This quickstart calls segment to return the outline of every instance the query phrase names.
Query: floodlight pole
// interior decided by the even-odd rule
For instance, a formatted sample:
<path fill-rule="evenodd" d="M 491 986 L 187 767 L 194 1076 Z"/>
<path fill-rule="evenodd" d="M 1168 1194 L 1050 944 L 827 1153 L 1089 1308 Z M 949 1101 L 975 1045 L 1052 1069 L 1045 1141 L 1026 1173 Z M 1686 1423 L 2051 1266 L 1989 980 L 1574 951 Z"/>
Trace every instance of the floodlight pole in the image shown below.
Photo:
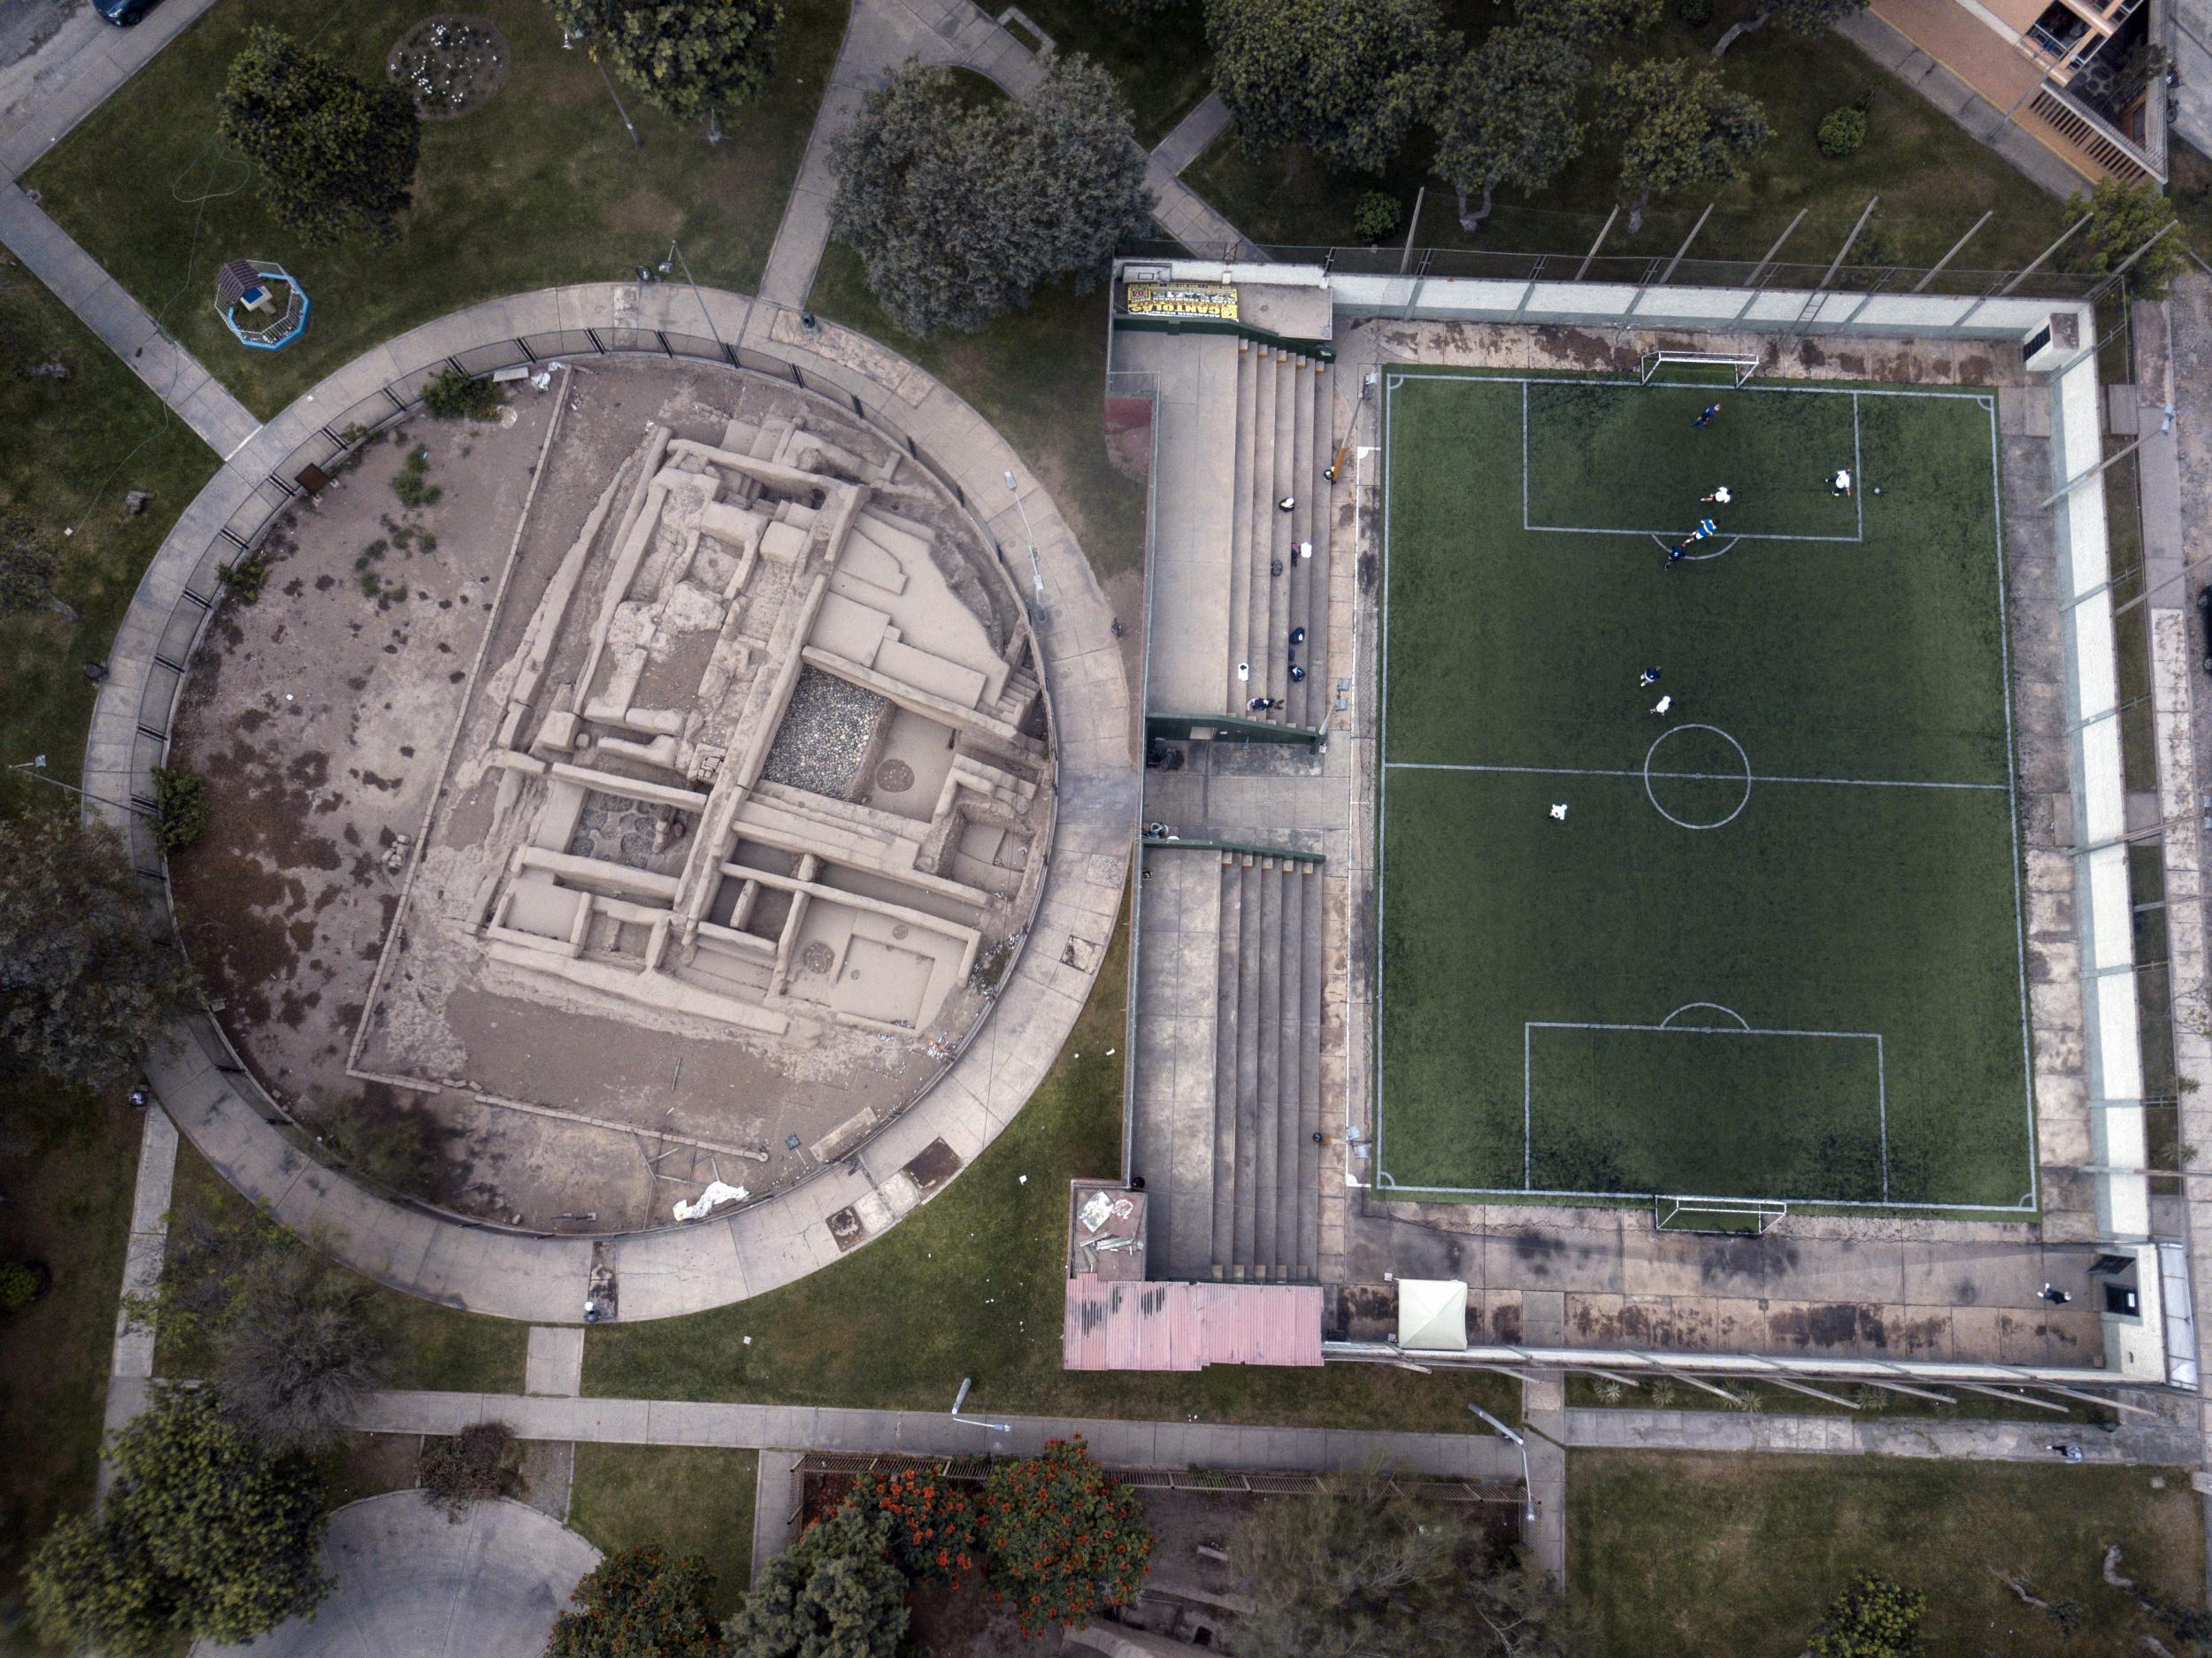
<path fill-rule="evenodd" d="M 1013 496 L 1024 526 L 1028 556 L 1033 567 L 1033 577 L 1037 603 L 1041 608 L 1045 604 L 1046 597 L 1033 526 L 1028 518 L 1025 504 L 1020 494 L 1018 476 L 1010 469 L 1003 472 L 1004 480 Z"/>
<path fill-rule="evenodd" d="M 962 1407 L 971 1389 L 972 1378 L 964 1378 L 957 1391 L 950 1413 L 952 1419 L 964 1424 L 980 1427 L 995 1432 L 1010 1432 L 1010 1425 L 962 1415 Z"/>
<path fill-rule="evenodd" d="M 12 771 L 19 771 L 31 778 L 64 789 L 104 807 L 118 807 L 138 815 L 150 817 L 155 815 L 133 801 L 117 802 L 105 799 L 48 774 L 46 771 L 47 756 L 42 754 L 27 762 L 13 764 L 6 769 Z"/>
<path fill-rule="evenodd" d="M 2177 217 L 2170 221 L 2158 232 L 2138 247 L 2124 262 L 2085 296 L 2092 303 L 2101 299 L 2141 257 L 2178 226 L 2181 220 Z"/>
<path fill-rule="evenodd" d="M 678 242 L 672 238 L 671 258 L 681 266 L 687 283 L 701 310 L 711 336 L 726 361 L 734 361 L 733 355 L 716 327 L 710 313 Z"/>
<path fill-rule="evenodd" d="M 1911 291 L 1916 294 L 1924 290 L 1936 275 L 1939 273 L 1994 214 L 1994 210 L 1989 210 L 1959 239 L 1934 266 L 1931 268 Z"/>
<path fill-rule="evenodd" d="M 642 140 L 624 105 L 609 72 L 595 52 L 589 54 L 599 69 L 620 118 L 635 148 L 642 150 Z M 573 50 L 574 37 L 564 30 L 563 46 L 565 50 Z"/>
<path fill-rule="evenodd" d="M 1584 277 L 1607 237 L 1620 211 L 1620 204 L 1617 202 L 1578 269 L 1574 280 L 1579 282 Z"/>
<path fill-rule="evenodd" d="M 1532 1478 L 1524 1437 L 1479 1405 L 1470 1402 L 1467 1408 L 1486 1424 L 1510 1442 L 1519 1450 L 1524 1467 L 1526 1522 L 1533 1524 L 1538 1518 L 1533 1493 Z"/>

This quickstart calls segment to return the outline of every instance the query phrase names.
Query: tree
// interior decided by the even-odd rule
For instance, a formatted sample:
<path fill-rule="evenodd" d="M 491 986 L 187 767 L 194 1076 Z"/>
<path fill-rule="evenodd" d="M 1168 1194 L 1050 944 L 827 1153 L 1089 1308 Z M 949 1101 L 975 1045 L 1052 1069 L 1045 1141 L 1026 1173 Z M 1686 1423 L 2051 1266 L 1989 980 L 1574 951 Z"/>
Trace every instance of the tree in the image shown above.
<path fill-rule="evenodd" d="M 1647 31 L 1661 19 L 1663 0 L 1555 0 L 1543 19 L 1543 27 L 1583 50 L 1592 50 L 1611 40 Z"/>
<path fill-rule="evenodd" d="M 114 832 L 104 825 L 81 826 L 73 815 L 38 813 L 0 824 L 0 1052 L 55 1080 L 89 1088 L 112 1084 L 130 1071 L 146 1043 L 196 1000 L 196 981 L 177 951 L 153 934 L 141 883 Z"/>
<path fill-rule="evenodd" d="M 779 0 L 551 0 L 555 19 L 565 33 L 582 38 L 592 56 L 656 107 L 677 119 L 708 119 L 765 90 L 774 67 L 773 38 L 784 18 Z"/>
<path fill-rule="evenodd" d="M 2079 251 L 2070 250 L 2069 267 L 2092 274 L 2110 274 L 2176 218 L 2172 204 L 2154 181 L 2146 179 L 2131 185 L 2108 179 L 2099 181 L 2088 199 L 2076 195 L 2066 205 L 2075 219 L 2087 212 L 2093 220 L 2078 238 Z M 2127 271 L 2128 280 L 2138 296 L 2154 300 L 2164 297 L 2174 277 L 2185 268 L 2187 259 L 2186 232 L 2177 228 L 2144 253 Z"/>
<path fill-rule="evenodd" d="M 1114 246 L 1148 225 L 1152 204 L 1126 100 L 1108 72 L 1079 55 L 1054 61 L 1042 80 L 1019 100 L 963 108 L 949 71 L 909 65 L 866 99 L 856 120 L 833 141 L 829 156 L 840 185 L 832 206 L 832 227 L 863 256 L 872 289 L 900 328 L 924 336 L 943 327 L 974 331 L 1004 311 L 1025 304 L 1038 284 L 1066 276 L 1085 286 L 1106 272 Z"/>
<path fill-rule="evenodd" d="M 1450 76 L 1437 115 L 1438 142 L 1435 168 L 1457 191 L 1461 225 L 1469 231 L 1479 229 L 1501 187 L 1530 195 L 1542 190 L 1580 150 L 1585 129 L 1575 115 L 1580 84 L 1590 70 L 1588 61 L 1569 41 L 1532 25 L 1517 24 L 1494 29 L 1479 50 L 1464 58 Z M 1479 190 L 1480 206 L 1471 209 L 1468 197 Z"/>
<path fill-rule="evenodd" d="M 355 1405 L 380 1379 L 381 1347 L 363 1317 L 370 1287 L 300 1248 L 271 1256 L 234 1320 L 221 1333 L 215 1372 L 225 1401 L 242 1422 L 273 1450 L 313 1450 L 330 1443 L 343 1425 Z"/>
<path fill-rule="evenodd" d="M 1348 6 L 1339 0 L 1208 0 L 1206 28 L 1216 61 L 1216 84 L 1246 146 L 1308 145 L 1333 172 L 1379 173 L 1386 165 L 1413 127 L 1428 116 L 1446 65 L 1459 55 L 1460 36 L 1444 30 L 1436 0 L 1364 0 Z"/>
<path fill-rule="evenodd" d="M 1844 18 L 1865 11 L 1870 0 L 1764 0 L 1750 14 L 1730 26 L 1717 41 L 1711 54 L 1716 60 L 1721 58 L 1740 35 L 1755 31 L 1778 17 L 1792 32 L 1803 35 L 1816 35 Z"/>
<path fill-rule="evenodd" d="M 1918 1630 L 1925 1609 L 1925 1595 L 1876 1576 L 1866 1574 L 1858 1577 L 1834 1603 L 1808 1643 L 1808 1651 L 1818 1658 L 1916 1658 L 1921 1650 Z"/>
<path fill-rule="evenodd" d="M 1039 1633 L 1053 1623 L 1080 1623 L 1099 1603 L 1125 1604 L 1134 1600 L 1148 1570 L 1153 1541 L 1136 1496 L 1107 1476 L 1079 1439 L 1048 1441 L 1040 1456 L 996 1466 L 987 1485 L 982 1505 L 988 1578 L 993 1587 L 1012 1600 L 1024 1633 Z"/>
<path fill-rule="evenodd" d="M 911 1584 L 932 1583 L 957 1587 L 981 1552 L 978 1535 L 979 1517 L 974 1501 L 964 1488 L 935 1471 L 908 1466 L 882 1478 L 863 1475 L 846 1501 L 852 1505 L 891 1516 L 890 1558 Z"/>
<path fill-rule="evenodd" d="M 117 1481 L 96 1516 L 64 1520 L 42 1542 L 27 1569 L 29 1603 L 42 1635 L 58 1646 L 94 1647 L 110 1658 L 153 1658 L 196 1638 L 226 1645 L 246 1641 L 315 1608 L 329 1587 L 316 1562 L 325 1524 L 320 1482 L 303 1458 L 269 1457 L 227 1413 L 214 1389 L 163 1388 L 151 1409 L 119 1433 L 111 1449 Z"/>
<path fill-rule="evenodd" d="M 50 607 L 56 603 L 54 583 L 60 572 L 60 561 L 51 546 L 30 519 L 17 517 L 0 524 L 0 616 L 19 615 Z"/>
<path fill-rule="evenodd" d="M 1714 71 L 1695 69 L 1686 58 L 1616 65 L 1602 83 L 1605 125 L 1623 136 L 1621 189 L 1631 201 L 1629 230 L 1640 230 L 1642 211 L 1652 196 L 1703 186 L 1720 186 L 1740 180 L 1770 134 L 1764 111 L 1755 99 L 1727 89 Z"/>
<path fill-rule="evenodd" d="M 716 1577 L 702 1556 L 669 1557 L 659 1545 L 628 1547 L 608 1556 L 580 1582 L 573 1596 L 579 1610 L 559 1614 L 547 1645 L 547 1658 L 718 1658 L 724 1650 L 721 1633 L 710 1612 Z"/>
<path fill-rule="evenodd" d="M 907 1580 L 890 1559 L 895 1522 L 890 1513 L 848 1503 L 827 1519 L 810 1526 L 792 1546 L 769 1562 L 739 1611 L 725 1626 L 728 1658 L 893 1658 L 908 1627 Z"/>
<path fill-rule="evenodd" d="M 250 31 L 247 47 L 232 61 L 221 100 L 221 136 L 257 166 L 265 199 L 278 219 L 312 242 L 333 242 L 353 237 L 387 242 L 396 234 L 396 217 L 409 206 L 419 158 L 420 122 L 413 99 L 403 88 L 387 81 L 367 84 L 342 71 L 327 58 L 275 29 L 258 25 Z"/>
<path fill-rule="evenodd" d="M 1559 1596 L 1548 1579 L 1515 1556 L 1498 1557 L 1463 1508 L 1418 1502 L 1378 1475 L 1325 1480 L 1317 1495 L 1257 1503 L 1231 1536 L 1232 1570 L 1254 1607 L 1241 1620 L 1242 1650 L 1260 1658 L 1343 1658 L 1386 1651 L 1397 1658 L 1546 1658 L 1566 1651 L 1570 1636 Z"/>

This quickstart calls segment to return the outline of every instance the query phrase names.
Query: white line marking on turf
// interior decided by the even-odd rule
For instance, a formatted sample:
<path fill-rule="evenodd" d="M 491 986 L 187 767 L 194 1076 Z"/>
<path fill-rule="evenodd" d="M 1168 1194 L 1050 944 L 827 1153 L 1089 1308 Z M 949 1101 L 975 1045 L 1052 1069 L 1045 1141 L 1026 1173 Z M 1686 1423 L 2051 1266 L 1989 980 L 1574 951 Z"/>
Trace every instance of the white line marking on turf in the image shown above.
<path fill-rule="evenodd" d="M 1385 761 L 1385 770 L 1411 770 L 1540 775 L 1675 779 L 1688 780 L 1742 781 L 1745 774 L 1654 771 L 1647 772 L 1641 768 L 1592 768 L 1393 761 Z M 1749 780 L 1759 783 L 2008 792 L 2011 786 L 2002 783 L 1862 779 L 1753 774 Z"/>
<path fill-rule="evenodd" d="M 1852 468 L 1853 495 L 1857 526 L 1856 540 L 1864 541 L 1863 505 L 1865 488 L 1862 463 L 1859 393 L 1854 389 L 1852 395 L 1853 464 Z"/>
<path fill-rule="evenodd" d="M 1709 724 L 1689 722 L 1663 730 L 1647 749 L 1641 773 L 1647 801 L 1659 814 L 1669 822 L 1686 830 L 1701 831 L 1720 828 L 1733 821 L 1747 805 L 1753 788 L 1753 767 L 1742 745 L 1727 732 Z M 1659 800 L 1652 786 L 1655 776 L 1651 761 L 1663 745 L 1674 737 L 1690 731 L 1705 731 L 1722 737 L 1736 753 L 1743 767 L 1743 794 L 1733 808 L 1723 817 L 1708 823 L 1693 822 L 1672 814 Z"/>
<path fill-rule="evenodd" d="M 1675 1018 L 1693 1009 L 1704 1009 L 1725 1014 L 1736 1020 L 1743 1031 L 1747 1032 L 1752 1029 L 1749 1022 L 1735 1010 L 1722 1004 L 1707 1002 L 1694 1002 L 1679 1006 L 1660 1021 L 1660 1028 L 1669 1028 Z"/>
<path fill-rule="evenodd" d="M 1699 562 L 1721 557 L 1732 549 L 1738 541 L 1747 538 L 1740 535 L 1732 535 L 1711 551 L 1701 553 L 1685 553 L 1684 557 L 1686 562 Z M 1671 554 L 1674 547 L 1678 544 L 1658 533 L 1651 532 L 1650 538 L 1662 550 Z"/>

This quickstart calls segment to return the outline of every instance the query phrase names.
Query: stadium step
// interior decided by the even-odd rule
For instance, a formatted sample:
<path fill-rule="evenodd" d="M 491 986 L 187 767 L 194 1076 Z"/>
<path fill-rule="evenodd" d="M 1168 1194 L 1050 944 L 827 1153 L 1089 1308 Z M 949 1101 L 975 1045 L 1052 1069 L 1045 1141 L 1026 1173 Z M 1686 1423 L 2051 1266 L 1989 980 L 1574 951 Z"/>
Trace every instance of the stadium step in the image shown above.
<path fill-rule="evenodd" d="M 1247 649 L 1239 659 L 1250 662 L 1250 679 L 1245 692 L 1246 697 L 1272 697 L 1280 694 L 1273 687 L 1267 636 L 1267 591 L 1270 581 L 1270 548 L 1276 533 L 1278 487 L 1275 444 L 1276 403 L 1280 390 L 1279 354 L 1269 349 L 1262 351 L 1253 424 L 1247 437 L 1255 459 L 1247 537 L 1248 578 L 1243 595 Z"/>
<path fill-rule="evenodd" d="M 1321 1153 L 1323 1004 L 1326 961 L 1325 950 L 1327 882 L 1318 870 L 1309 864 L 1298 882 L 1303 896 L 1303 929 L 1297 954 L 1302 979 L 1299 1044 L 1301 1075 L 1296 1127 L 1297 1144 L 1296 1233 L 1292 1276 L 1306 1281 L 1318 1278 L 1318 1223 Z"/>
<path fill-rule="evenodd" d="M 1205 1278 L 1210 1271 L 1215 1081 L 1212 1070 L 1222 911 L 1222 874 L 1218 859 L 1176 852 L 1145 855 L 1143 896 L 1138 917 L 1138 1009 L 1133 1032 L 1130 1168 L 1149 1194 L 1148 1228 L 1154 1278 Z M 1187 1075 L 1193 1052 L 1203 1057 L 1203 1075 Z M 1206 951 L 1195 955 L 1188 946 L 1202 940 Z"/>
<path fill-rule="evenodd" d="M 1258 990 L 1260 1016 L 1252 1047 L 1256 1085 L 1248 1099 L 1240 1099 L 1240 1132 L 1248 1127 L 1253 1144 L 1252 1171 L 1249 1192 L 1253 1222 L 1251 1242 L 1244 1261 L 1248 1277 L 1266 1278 L 1276 1255 L 1279 1140 L 1274 1130 L 1275 1103 L 1279 1098 L 1282 1053 L 1283 984 L 1279 963 L 1283 940 L 1282 885 L 1275 859 L 1258 860 L 1261 951 Z"/>
<path fill-rule="evenodd" d="M 1230 854 L 1223 858 L 1220 871 L 1219 965 L 1217 980 L 1217 1039 L 1210 1193 L 1210 1266 L 1213 1278 L 1224 1278 L 1234 1255 L 1233 1218 L 1236 1147 L 1235 1116 L 1240 1023 L 1242 1012 L 1241 965 L 1244 931 L 1248 923 L 1241 856 Z"/>
<path fill-rule="evenodd" d="M 1276 1040 L 1279 1055 L 1277 1086 L 1267 1097 L 1275 1148 L 1274 1172 L 1266 1200 L 1274 1215 L 1272 1246 L 1265 1253 L 1265 1277 L 1280 1280 L 1293 1277 L 1298 1252 L 1300 1148 L 1298 1139 L 1303 1046 L 1302 1039 L 1305 981 L 1302 959 L 1313 942 L 1304 919 L 1305 865 L 1284 861 L 1280 873 L 1281 904 L 1278 953 L 1275 963 L 1281 1011 Z"/>
<path fill-rule="evenodd" d="M 1314 413 L 1310 442 L 1300 453 L 1301 493 L 1310 495 L 1313 510 L 1303 537 L 1314 546 L 1312 558 L 1302 561 L 1303 601 L 1296 623 L 1307 628 L 1307 641 L 1299 656 L 1308 675 L 1291 706 L 1296 725 L 1317 730 L 1324 725 L 1333 705 L 1333 688 L 1329 675 L 1327 648 L 1330 630 L 1330 549 L 1333 515 L 1331 487 L 1325 475 L 1333 457 L 1334 411 L 1329 365 L 1316 362 L 1310 375 Z"/>
<path fill-rule="evenodd" d="M 1248 619 L 1252 494 L 1260 486 L 1255 480 L 1255 457 L 1252 436 L 1258 383 L 1263 365 L 1263 351 L 1248 342 L 1240 342 L 1238 351 L 1228 591 L 1227 708 L 1233 712 L 1242 712 L 1254 692 L 1236 674 L 1234 664 L 1249 657 Z"/>

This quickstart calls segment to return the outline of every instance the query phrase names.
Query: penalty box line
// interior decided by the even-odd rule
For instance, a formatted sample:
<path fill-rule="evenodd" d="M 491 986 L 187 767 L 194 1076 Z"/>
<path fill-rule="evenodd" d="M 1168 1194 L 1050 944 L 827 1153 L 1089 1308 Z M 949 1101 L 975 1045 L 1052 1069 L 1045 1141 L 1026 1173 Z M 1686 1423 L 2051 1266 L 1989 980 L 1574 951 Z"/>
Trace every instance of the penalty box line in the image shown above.
<path fill-rule="evenodd" d="M 1589 768 L 1397 761 L 1385 761 L 1385 769 L 1535 775 L 1577 776 L 1742 782 L 1895 788 L 1919 788 L 2010 793 L 2010 783 L 1863 779 L 1783 775 L 1737 772 L 1718 773 L 1623 768 Z"/>
<path fill-rule="evenodd" d="M 1524 1020 L 1524 1190 L 1532 1194 L 1540 1190 L 1532 1185 L 1532 1032 L 1537 1029 L 1603 1032 L 1663 1032 L 1683 1035 L 1804 1038 L 1873 1041 L 1876 1049 L 1878 1137 L 1881 1167 L 1882 1204 L 1888 1204 L 1890 1179 L 1886 1129 L 1886 1046 L 1881 1033 L 1777 1027 L 1674 1025 L 1671 1024 Z M 1761 1198 L 1731 1201 L 1821 1203 L 1832 1201 L 1816 1198 Z"/>
<path fill-rule="evenodd" d="M 1856 545 L 1865 542 L 1859 390 L 1841 388 L 1765 387 L 1755 390 L 1777 393 L 1823 391 L 1851 397 L 1855 530 L 1850 535 L 1787 533 L 1730 532 L 1734 540 Z M 1630 386 L 1643 389 L 1643 381 L 1584 381 L 1521 379 L 1523 442 L 1523 532 L 1622 535 L 1664 538 L 1679 535 L 1680 530 L 1538 524 L 1532 521 L 1530 498 L 1532 476 L 1529 388 L 1533 384 L 1588 385 L 1598 384 Z"/>

